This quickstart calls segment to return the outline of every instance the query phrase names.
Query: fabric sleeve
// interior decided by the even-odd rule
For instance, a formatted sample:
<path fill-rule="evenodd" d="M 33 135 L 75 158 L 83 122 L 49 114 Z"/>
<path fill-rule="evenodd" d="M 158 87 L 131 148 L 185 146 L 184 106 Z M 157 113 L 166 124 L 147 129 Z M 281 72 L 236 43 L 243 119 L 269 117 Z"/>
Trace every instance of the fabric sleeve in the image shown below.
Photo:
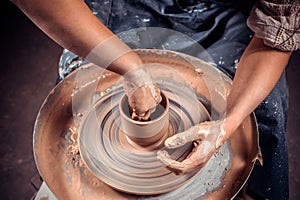
<path fill-rule="evenodd" d="M 259 38 L 263 39 L 265 44 L 272 47 L 279 49 L 283 51 L 294 51 L 300 49 L 300 0 L 259 0 L 252 10 L 250 15 L 247 21 L 247 23 L 251 30 L 255 32 L 255 35 Z"/>

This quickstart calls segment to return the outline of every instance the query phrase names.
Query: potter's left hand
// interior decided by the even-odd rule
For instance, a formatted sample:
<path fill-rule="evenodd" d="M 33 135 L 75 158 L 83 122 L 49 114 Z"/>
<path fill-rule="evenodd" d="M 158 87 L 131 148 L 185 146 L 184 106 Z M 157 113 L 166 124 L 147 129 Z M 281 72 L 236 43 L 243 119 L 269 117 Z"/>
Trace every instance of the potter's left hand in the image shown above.
<path fill-rule="evenodd" d="M 210 158 L 219 148 L 224 142 L 226 133 L 225 133 L 223 125 L 224 125 L 224 119 L 219 121 L 214 121 L 204 122 L 194 126 L 183 132 L 177 134 L 169 138 L 165 142 L 165 146 L 170 149 L 179 147 L 189 142 L 193 142 L 194 146 L 192 152 L 188 155 L 186 159 L 181 162 L 171 159 L 169 155 L 166 151 L 158 151 L 157 156 L 158 160 L 159 160 L 166 165 L 168 169 L 176 174 L 187 173 L 199 168 L 203 167 Z"/>
<path fill-rule="evenodd" d="M 161 96 L 160 91 L 156 83 L 152 79 L 150 75 L 145 68 L 141 67 L 130 71 L 124 75 L 123 85 L 129 101 L 129 104 L 132 110 L 132 119 L 139 120 L 148 120 L 151 113 L 155 111 L 156 106 L 160 103 L 162 99 Z"/>

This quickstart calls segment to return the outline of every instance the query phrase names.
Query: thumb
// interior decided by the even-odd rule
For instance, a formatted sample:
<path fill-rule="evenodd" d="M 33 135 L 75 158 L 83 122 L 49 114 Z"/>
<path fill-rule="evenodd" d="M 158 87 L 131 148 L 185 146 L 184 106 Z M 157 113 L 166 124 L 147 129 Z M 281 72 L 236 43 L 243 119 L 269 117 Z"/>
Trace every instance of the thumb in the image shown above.
<path fill-rule="evenodd" d="M 172 136 L 172 137 L 167 138 L 165 141 L 165 146 L 170 149 L 176 148 L 182 146 L 187 143 L 190 142 L 191 142 L 198 138 L 197 137 L 198 128 L 197 126 L 193 126 L 191 127 L 185 131 Z"/>

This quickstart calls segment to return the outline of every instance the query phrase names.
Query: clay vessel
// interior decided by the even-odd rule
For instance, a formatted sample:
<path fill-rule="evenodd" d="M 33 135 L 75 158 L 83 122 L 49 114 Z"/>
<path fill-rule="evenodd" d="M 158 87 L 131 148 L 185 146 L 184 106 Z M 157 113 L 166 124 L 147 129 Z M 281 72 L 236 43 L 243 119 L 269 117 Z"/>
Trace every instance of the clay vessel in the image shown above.
<path fill-rule="evenodd" d="M 156 109 L 150 116 L 151 120 L 145 121 L 139 121 L 131 119 L 130 114 L 130 110 L 127 95 L 123 96 L 120 101 L 119 107 L 121 119 L 121 129 L 124 134 L 131 140 L 137 144 L 141 146 L 147 147 L 151 146 L 151 147 L 155 148 L 162 145 L 164 141 L 168 128 L 169 124 L 169 101 L 165 94 L 161 92 L 162 100 L 159 107 L 164 109 Z M 151 116 L 154 116 L 152 120 Z"/>

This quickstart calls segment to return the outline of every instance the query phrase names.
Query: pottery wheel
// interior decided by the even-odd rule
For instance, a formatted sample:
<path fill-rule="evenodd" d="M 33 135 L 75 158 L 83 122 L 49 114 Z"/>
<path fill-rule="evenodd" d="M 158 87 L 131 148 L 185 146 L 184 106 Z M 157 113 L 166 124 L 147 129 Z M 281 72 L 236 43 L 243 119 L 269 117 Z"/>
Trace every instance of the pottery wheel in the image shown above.
<path fill-rule="evenodd" d="M 121 82 L 121 77 L 108 71 L 99 71 L 99 67 L 91 66 L 86 66 L 74 72 L 55 88 L 43 104 L 36 122 L 34 138 L 34 145 L 36 162 L 42 176 L 55 195 L 62 199 L 125 199 L 198 199 L 227 199 L 233 197 L 239 190 L 247 179 L 253 167 L 253 163 L 258 151 L 258 143 L 256 122 L 253 115 L 248 117 L 230 140 L 223 145 L 218 153 L 211 158 L 204 168 L 185 175 L 175 175 L 166 169 L 164 165 L 157 160 L 156 153 L 158 149 L 163 149 L 163 146 L 152 148 L 139 146 L 133 142 L 122 133 L 118 105 L 124 93 Z M 169 99 L 170 104 L 169 127 L 165 138 L 182 131 L 198 123 L 211 119 L 217 119 L 222 112 L 226 101 L 226 96 L 231 86 L 231 81 L 227 76 L 198 59 L 175 52 L 158 50 L 137 50 L 139 54 L 145 63 L 155 63 L 155 67 L 151 67 L 150 72 L 159 87 Z M 188 144 L 180 148 L 172 150 L 168 150 L 173 159 L 182 160 L 190 150 L 192 144 Z M 209 88 L 210 83 L 216 85 L 213 90 Z"/>
<path fill-rule="evenodd" d="M 101 97 L 101 95 L 85 118 L 80 131 L 79 143 L 81 156 L 84 160 L 87 166 L 96 176 L 109 185 L 119 190 L 134 194 L 158 194 L 173 190 L 183 184 L 194 176 L 196 172 L 185 175 L 177 176 L 167 170 L 163 164 L 157 160 L 156 155 L 157 150 L 164 147 L 152 149 L 148 146 L 144 147 L 140 146 L 129 139 L 121 130 L 120 114 L 118 107 L 121 98 L 124 93 L 121 85 Z M 206 121 L 210 119 L 208 113 L 199 101 L 194 102 L 193 110 L 188 110 L 190 106 L 185 107 L 183 103 L 188 103 L 187 101 L 183 102 L 178 94 L 187 97 L 188 93 L 183 90 L 176 90 L 177 86 L 173 83 L 168 84 L 164 81 L 164 85 L 158 85 L 169 99 L 170 105 L 169 127 L 164 139 L 187 129 L 199 121 Z M 191 144 L 189 144 L 175 150 L 169 151 L 172 157 L 177 160 L 189 152 Z M 192 115 L 197 112 L 201 115 Z"/>

